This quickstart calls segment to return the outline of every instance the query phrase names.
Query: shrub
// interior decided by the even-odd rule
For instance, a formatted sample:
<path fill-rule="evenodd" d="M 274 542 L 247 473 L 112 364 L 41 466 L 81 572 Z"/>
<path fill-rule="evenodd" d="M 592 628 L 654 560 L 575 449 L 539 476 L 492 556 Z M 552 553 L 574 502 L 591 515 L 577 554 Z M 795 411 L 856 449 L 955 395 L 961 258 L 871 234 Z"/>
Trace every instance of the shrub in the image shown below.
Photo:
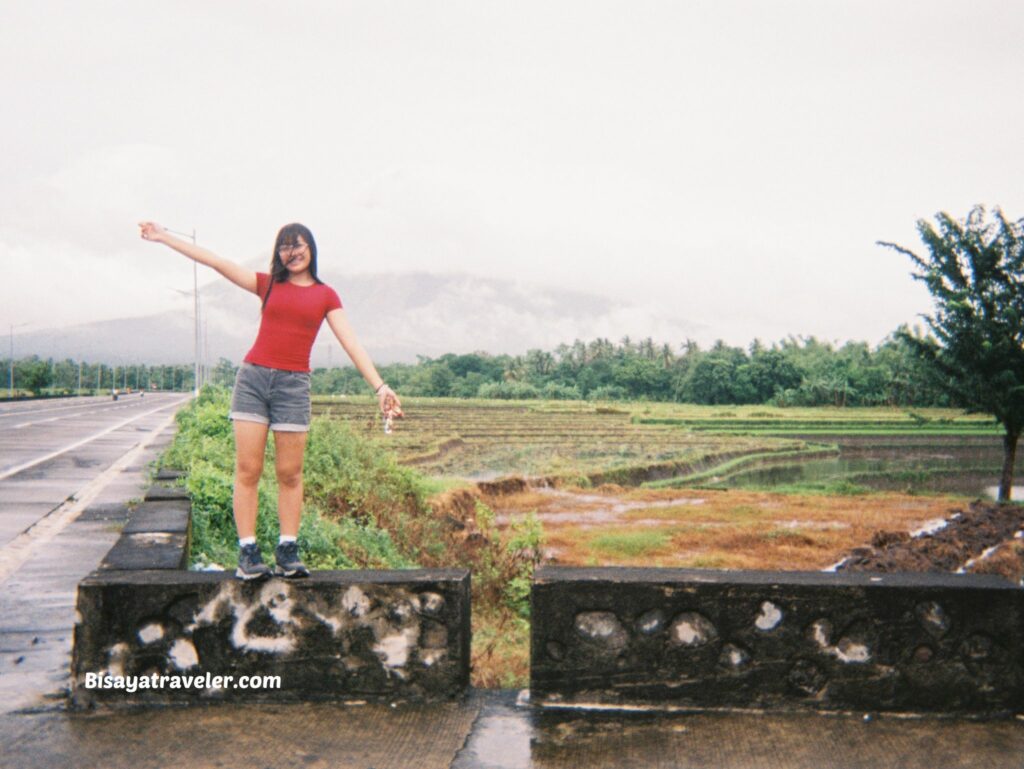
<path fill-rule="evenodd" d="M 330 514 L 335 497 L 348 500 L 350 506 L 363 507 L 378 499 L 388 501 L 423 498 L 407 472 L 362 449 L 358 441 L 345 437 L 345 428 L 320 418 L 313 420 L 304 478 L 307 491 L 299 535 L 308 565 L 319 569 L 360 567 L 399 568 L 417 565 L 414 560 L 401 552 L 387 531 L 383 530 L 372 517 L 334 519 Z M 179 412 L 176 418 L 179 428 L 174 440 L 160 460 L 161 466 L 182 469 L 188 473 L 186 481 L 193 504 L 191 561 L 195 565 L 216 564 L 227 567 L 235 566 L 237 555 L 237 531 L 233 520 L 234 436 L 228 415 L 231 394 L 225 388 L 207 387 L 193 403 Z M 277 487 L 273 463 L 273 443 L 271 439 L 258 492 L 257 541 L 266 557 L 276 545 L 279 532 L 276 513 Z M 327 461 L 331 451 L 339 452 L 335 462 Z"/>

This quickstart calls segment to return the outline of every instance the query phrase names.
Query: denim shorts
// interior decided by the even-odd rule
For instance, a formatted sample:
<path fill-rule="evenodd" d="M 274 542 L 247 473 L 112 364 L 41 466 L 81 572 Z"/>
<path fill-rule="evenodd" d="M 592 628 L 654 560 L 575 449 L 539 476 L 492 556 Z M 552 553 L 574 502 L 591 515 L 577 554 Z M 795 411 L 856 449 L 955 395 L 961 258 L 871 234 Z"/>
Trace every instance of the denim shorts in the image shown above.
<path fill-rule="evenodd" d="M 272 431 L 293 432 L 308 432 L 311 411 L 310 390 L 310 373 L 298 372 L 271 368 L 243 362 L 237 374 L 232 397 L 230 416 L 233 420 L 257 422 L 268 425 Z"/>

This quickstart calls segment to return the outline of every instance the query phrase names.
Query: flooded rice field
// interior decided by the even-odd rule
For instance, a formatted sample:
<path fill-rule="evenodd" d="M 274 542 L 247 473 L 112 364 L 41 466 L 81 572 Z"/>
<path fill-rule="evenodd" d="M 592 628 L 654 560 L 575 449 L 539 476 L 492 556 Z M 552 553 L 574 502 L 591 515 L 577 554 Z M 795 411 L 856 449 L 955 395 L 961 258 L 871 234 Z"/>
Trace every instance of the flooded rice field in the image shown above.
<path fill-rule="evenodd" d="M 835 443 L 840 452 L 834 457 L 803 459 L 796 457 L 766 464 L 713 479 L 709 485 L 719 488 L 754 489 L 769 489 L 794 486 L 863 488 L 876 491 L 893 491 L 913 494 L 932 493 L 994 497 L 1002 464 L 1002 443 L 998 436 L 886 436 L 814 435 L 813 441 Z M 1015 475 L 1020 478 L 1024 460 L 1019 452 Z M 1014 499 L 1024 499 L 1024 489 L 1015 489 Z"/>

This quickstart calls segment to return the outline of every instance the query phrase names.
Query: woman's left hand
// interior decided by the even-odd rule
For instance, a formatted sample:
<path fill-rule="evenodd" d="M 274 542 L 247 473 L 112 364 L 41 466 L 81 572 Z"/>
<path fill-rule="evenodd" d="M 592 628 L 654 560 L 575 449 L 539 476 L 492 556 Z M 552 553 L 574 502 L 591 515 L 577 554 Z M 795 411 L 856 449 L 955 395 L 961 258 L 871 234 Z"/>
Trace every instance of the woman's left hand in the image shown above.
<path fill-rule="evenodd" d="M 396 393 L 388 386 L 384 385 L 377 394 L 378 399 L 381 412 L 385 417 L 400 418 L 403 416 L 400 401 Z"/>

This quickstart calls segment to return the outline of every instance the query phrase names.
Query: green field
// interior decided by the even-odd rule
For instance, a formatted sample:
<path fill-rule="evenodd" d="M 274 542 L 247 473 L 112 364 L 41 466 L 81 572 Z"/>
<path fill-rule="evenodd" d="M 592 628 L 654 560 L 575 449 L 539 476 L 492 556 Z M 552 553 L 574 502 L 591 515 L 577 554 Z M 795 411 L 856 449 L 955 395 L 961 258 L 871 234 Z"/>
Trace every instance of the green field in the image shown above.
<path fill-rule="evenodd" d="M 610 482 L 626 485 L 716 485 L 725 477 L 761 468 L 787 466 L 835 457 L 841 451 L 891 450 L 895 471 L 906 473 L 899 460 L 943 446 L 992 446 L 1001 432 L 991 417 L 946 409 L 822 408 L 782 408 L 763 406 L 720 407 L 662 403 L 593 403 L 578 401 L 521 401 L 427 398 L 406 398 L 403 403 L 407 415 L 389 436 L 384 434 L 370 398 L 350 397 L 315 397 L 314 412 L 345 421 L 358 432 L 394 450 L 400 462 L 439 479 L 489 480 L 510 475 L 548 478 L 593 485 Z M 988 457 L 970 466 L 981 473 L 991 463 Z M 930 468 L 914 465 L 909 469 L 924 477 Z"/>
<path fill-rule="evenodd" d="M 640 423 L 630 408 L 596 406 L 583 402 L 518 402 L 442 399 L 408 399 L 403 402 L 407 417 L 396 423 L 394 433 L 386 436 L 373 414 L 374 404 L 368 400 L 315 398 L 314 413 L 329 413 L 335 418 L 345 420 L 358 431 L 393 448 L 400 461 L 430 475 L 485 480 L 507 475 L 580 479 L 586 476 L 592 481 L 639 482 L 654 477 L 680 474 L 680 470 L 695 470 L 714 458 L 728 459 L 740 454 L 807 450 L 805 441 L 758 436 L 712 435 L 673 425 Z"/>

